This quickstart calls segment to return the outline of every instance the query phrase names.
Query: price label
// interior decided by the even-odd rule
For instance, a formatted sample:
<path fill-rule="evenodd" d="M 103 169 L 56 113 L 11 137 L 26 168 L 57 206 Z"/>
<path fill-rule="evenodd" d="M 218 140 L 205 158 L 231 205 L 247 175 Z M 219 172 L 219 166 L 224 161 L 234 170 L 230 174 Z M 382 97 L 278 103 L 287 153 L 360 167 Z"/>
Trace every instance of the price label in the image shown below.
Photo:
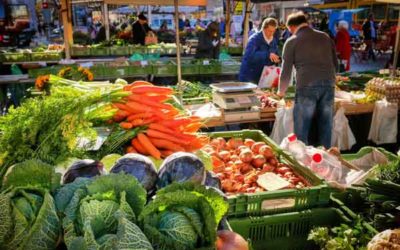
<path fill-rule="evenodd" d="M 140 62 L 141 66 L 147 66 L 148 65 L 148 61 L 147 60 L 143 60 L 141 61 Z"/>
<path fill-rule="evenodd" d="M 203 60 L 203 65 L 209 65 L 210 64 L 209 60 Z"/>
<path fill-rule="evenodd" d="M 243 96 L 238 97 L 236 98 L 237 102 L 241 104 L 245 104 L 250 103 L 250 101 L 249 97 Z"/>
<path fill-rule="evenodd" d="M 121 76 L 125 75 L 125 70 L 123 69 L 119 69 L 117 70 L 120 76 Z"/>

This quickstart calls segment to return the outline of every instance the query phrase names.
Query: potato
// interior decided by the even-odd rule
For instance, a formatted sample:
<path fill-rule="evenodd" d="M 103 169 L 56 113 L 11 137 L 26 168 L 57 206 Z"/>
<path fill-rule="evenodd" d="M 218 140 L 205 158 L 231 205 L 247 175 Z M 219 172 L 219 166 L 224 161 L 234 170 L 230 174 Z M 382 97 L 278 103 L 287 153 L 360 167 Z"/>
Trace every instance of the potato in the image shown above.
<path fill-rule="evenodd" d="M 264 156 L 259 154 L 260 155 L 256 155 L 253 157 L 252 164 L 255 168 L 262 168 L 266 161 L 265 157 Z"/>
<path fill-rule="evenodd" d="M 263 142 L 257 142 L 253 144 L 251 148 L 252 152 L 255 154 L 259 154 L 259 151 L 261 147 L 267 145 Z"/>
<path fill-rule="evenodd" d="M 270 159 L 269 158 L 275 157 L 273 150 L 270 146 L 266 145 L 262 146 L 259 150 L 259 154 L 263 155 L 266 159 Z"/>
<path fill-rule="evenodd" d="M 253 154 L 251 150 L 244 150 L 240 153 L 239 157 L 241 161 L 245 163 L 249 163 L 251 162 L 253 158 Z"/>
<path fill-rule="evenodd" d="M 252 147 L 255 142 L 253 139 L 245 139 L 244 141 L 244 145 L 250 148 Z"/>
<path fill-rule="evenodd" d="M 228 162 L 229 161 L 231 156 L 230 152 L 226 151 L 220 151 L 218 155 L 221 160 L 225 162 Z"/>

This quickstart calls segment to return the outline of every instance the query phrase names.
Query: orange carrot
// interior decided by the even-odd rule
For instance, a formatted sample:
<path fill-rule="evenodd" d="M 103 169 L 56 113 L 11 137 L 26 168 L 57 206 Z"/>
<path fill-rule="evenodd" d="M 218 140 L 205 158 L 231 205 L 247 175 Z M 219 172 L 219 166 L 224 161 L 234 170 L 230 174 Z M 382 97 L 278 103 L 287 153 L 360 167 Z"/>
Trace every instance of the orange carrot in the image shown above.
<path fill-rule="evenodd" d="M 158 123 L 153 123 L 149 125 L 149 128 L 152 129 L 162 132 L 173 135 L 177 132 L 173 130 L 172 129 L 162 125 Z"/>
<path fill-rule="evenodd" d="M 119 109 L 121 110 L 125 110 L 125 111 L 129 110 L 129 109 L 126 104 L 122 103 L 113 103 L 113 105 L 114 107 Z"/>
<path fill-rule="evenodd" d="M 197 123 L 192 123 L 188 125 L 184 128 L 184 131 L 190 133 L 194 133 L 196 132 L 201 128 L 202 124 L 203 123 L 195 122 Z"/>
<path fill-rule="evenodd" d="M 149 118 L 153 116 L 153 114 L 149 112 L 145 113 L 141 113 L 133 114 L 127 117 L 127 121 L 132 121 L 136 119 L 138 119 Z"/>
<path fill-rule="evenodd" d="M 148 99 L 147 98 L 139 95 L 131 95 L 127 98 L 131 101 L 133 101 L 142 104 L 157 108 L 163 109 L 167 109 L 167 110 L 171 109 L 171 106 L 167 104 L 162 103 L 153 101 Z"/>
<path fill-rule="evenodd" d="M 146 155 L 148 155 L 148 152 L 146 150 L 141 144 L 137 138 L 135 138 L 131 140 L 131 144 L 135 149 L 135 150 L 141 154 Z"/>
<path fill-rule="evenodd" d="M 161 155 L 164 159 L 165 158 L 174 153 L 173 151 L 167 150 L 160 150 Z"/>
<path fill-rule="evenodd" d="M 176 138 L 176 137 L 159 131 L 152 129 L 148 129 L 146 133 L 147 133 L 148 136 L 157 138 L 162 139 L 168 140 L 175 143 L 182 145 L 186 145 L 190 144 L 190 141 L 180 140 L 182 139 Z"/>
<path fill-rule="evenodd" d="M 188 118 L 178 118 L 180 119 L 171 120 L 161 121 L 160 124 L 166 126 L 170 128 L 176 128 L 182 125 L 186 126 L 191 123 L 191 120 Z"/>
<path fill-rule="evenodd" d="M 137 136 L 138 139 L 141 144 L 146 150 L 150 155 L 157 159 L 161 159 L 161 155 L 160 151 L 156 148 L 145 134 L 141 133 L 140 132 Z"/>
<path fill-rule="evenodd" d="M 173 90 L 172 89 L 167 87 L 151 86 L 136 86 L 138 87 L 133 87 L 131 90 L 132 93 L 136 94 L 140 94 L 149 93 L 163 95 L 169 95 L 173 94 Z"/>
<path fill-rule="evenodd" d="M 150 100 L 157 102 L 164 102 L 170 98 L 172 97 L 165 95 L 145 95 L 144 97 Z M 143 96 L 142 94 L 141 96 Z"/>
<path fill-rule="evenodd" d="M 134 81 L 133 83 L 130 84 L 134 87 L 143 86 L 155 86 L 151 83 L 146 81 L 140 80 L 136 80 L 138 81 Z"/>
<path fill-rule="evenodd" d="M 128 146 L 126 149 L 126 153 L 137 153 L 137 152 L 134 148 L 133 146 Z"/>
<path fill-rule="evenodd" d="M 126 111 L 122 110 L 118 110 L 114 115 L 113 118 L 115 122 L 120 122 L 124 120 L 128 114 Z"/>
<path fill-rule="evenodd" d="M 131 129 L 133 127 L 132 124 L 133 123 L 127 122 L 121 122 L 120 125 L 122 128 L 127 129 Z"/>
<path fill-rule="evenodd" d="M 154 110 L 150 107 L 136 102 L 134 102 L 131 101 L 126 104 L 129 110 L 128 111 L 128 112 L 133 113 L 140 113 L 153 111 Z"/>
<path fill-rule="evenodd" d="M 170 141 L 163 139 L 161 139 L 150 137 L 149 138 L 153 144 L 154 145 L 158 148 L 161 149 L 172 150 L 170 151 L 176 152 L 185 151 L 183 147 L 177 144 Z"/>

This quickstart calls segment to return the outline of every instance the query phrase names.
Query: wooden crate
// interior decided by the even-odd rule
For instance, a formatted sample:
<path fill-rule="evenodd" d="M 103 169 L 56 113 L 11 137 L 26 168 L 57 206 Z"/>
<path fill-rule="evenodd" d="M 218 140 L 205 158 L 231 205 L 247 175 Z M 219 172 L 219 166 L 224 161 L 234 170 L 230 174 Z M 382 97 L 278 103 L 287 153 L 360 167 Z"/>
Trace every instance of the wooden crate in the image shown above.
<path fill-rule="evenodd" d="M 355 115 L 359 114 L 372 113 L 374 109 L 374 103 L 359 104 L 355 103 L 345 102 L 340 102 L 336 104 L 335 105 L 336 109 L 338 109 L 342 106 L 345 110 L 345 114 L 348 115 Z"/>

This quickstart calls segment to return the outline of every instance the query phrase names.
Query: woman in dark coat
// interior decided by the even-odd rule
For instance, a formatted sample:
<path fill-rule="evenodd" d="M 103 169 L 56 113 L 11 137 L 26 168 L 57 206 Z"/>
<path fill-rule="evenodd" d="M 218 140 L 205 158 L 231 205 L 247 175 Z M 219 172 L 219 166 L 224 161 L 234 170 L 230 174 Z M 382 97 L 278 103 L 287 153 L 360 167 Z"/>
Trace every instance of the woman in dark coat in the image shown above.
<path fill-rule="evenodd" d="M 199 58 L 218 59 L 219 55 L 220 43 L 219 26 L 217 22 L 211 22 L 204 31 L 200 31 L 199 33 L 198 46 L 196 52 L 195 58 Z"/>

